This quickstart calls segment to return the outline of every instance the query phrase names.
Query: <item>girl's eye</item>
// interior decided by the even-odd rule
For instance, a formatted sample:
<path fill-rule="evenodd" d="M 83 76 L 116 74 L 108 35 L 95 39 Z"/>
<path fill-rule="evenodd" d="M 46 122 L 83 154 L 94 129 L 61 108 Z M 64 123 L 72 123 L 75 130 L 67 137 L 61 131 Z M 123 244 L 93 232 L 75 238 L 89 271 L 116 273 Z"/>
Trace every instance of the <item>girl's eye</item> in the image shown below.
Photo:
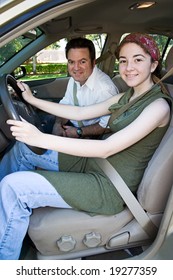
<path fill-rule="evenodd" d="M 120 60 L 119 63 L 121 64 L 125 64 L 126 62 L 126 60 Z"/>
<path fill-rule="evenodd" d="M 143 61 L 142 60 L 141 58 L 138 58 L 134 61 L 139 62 Z"/>

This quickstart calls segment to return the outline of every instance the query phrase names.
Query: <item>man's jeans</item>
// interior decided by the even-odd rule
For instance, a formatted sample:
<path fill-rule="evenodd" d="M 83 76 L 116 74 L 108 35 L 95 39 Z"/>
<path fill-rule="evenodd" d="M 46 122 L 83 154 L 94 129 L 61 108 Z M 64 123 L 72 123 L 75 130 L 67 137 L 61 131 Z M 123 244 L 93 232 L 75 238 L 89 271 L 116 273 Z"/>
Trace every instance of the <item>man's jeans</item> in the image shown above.
<path fill-rule="evenodd" d="M 67 208 L 71 208 L 61 197 L 57 192 L 53 186 L 42 176 L 34 172 L 23 171 L 19 172 L 16 172 L 5 177 L 0 183 L 0 260 L 14 260 L 19 258 L 23 240 L 27 231 L 29 223 L 29 218 L 32 213 L 32 209 L 48 206 L 53 207 Z"/>
<path fill-rule="evenodd" d="M 0 181 L 7 175 L 14 172 L 18 171 L 35 170 L 37 167 L 48 170 L 57 171 L 59 170 L 58 159 L 58 152 L 54 151 L 48 150 L 42 155 L 38 155 L 31 151 L 26 145 L 21 142 L 16 142 L 15 144 L 7 154 L 5 154 L 0 163 Z"/>

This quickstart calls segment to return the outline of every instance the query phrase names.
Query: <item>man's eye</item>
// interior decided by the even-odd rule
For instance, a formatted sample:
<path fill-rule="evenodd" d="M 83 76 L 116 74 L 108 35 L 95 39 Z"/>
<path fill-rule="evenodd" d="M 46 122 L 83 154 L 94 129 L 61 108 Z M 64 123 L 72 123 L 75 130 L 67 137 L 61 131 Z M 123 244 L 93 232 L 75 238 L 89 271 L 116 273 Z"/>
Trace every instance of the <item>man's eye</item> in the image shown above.
<path fill-rule="evenodd" d="M 73 65 L 73 61 L 68 61 L 69 66 L 70 65 Z"/>
<path fill-rule="evenodd" d="M 79 63 L 84 64 L 86 63 L 86 60 L 80 60 L 82 61 Z"/>

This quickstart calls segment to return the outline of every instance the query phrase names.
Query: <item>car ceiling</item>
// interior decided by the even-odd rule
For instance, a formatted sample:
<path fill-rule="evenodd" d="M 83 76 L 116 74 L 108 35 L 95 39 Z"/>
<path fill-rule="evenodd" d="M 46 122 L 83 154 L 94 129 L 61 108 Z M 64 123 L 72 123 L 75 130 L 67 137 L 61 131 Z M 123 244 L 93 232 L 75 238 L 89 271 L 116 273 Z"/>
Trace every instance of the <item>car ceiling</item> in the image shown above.
<path fill-rule="evenodd" d="M 136 2 L 135 1 L 123 0 L 97 0 L 95 1 L 66 13 L 59 17 L 50 21 L 47 23 L 42 25 L 42 28 L 46 31 L 50 33 L 57 33 L 59 29 L 63 30 L 70 30 L 71 37 L 77 34 L 82 33 L 102 32 L 116 34 L 120 34 L 128 32 L 137 31 L 151 33 L 165 34 L 166 35 L 172 37 L 173 33 L 173 21 L 172 0 L 158 0 L 155 6 L 151 8 L 143 10 L 130 10 L 129 7 Z"/>
<path fill-rule="evenodd" d="M 47 34 L 52 35 L 52 43 L 55 38 L 58 39 L 65 37 L 75 37 L 83 34 L 102 33 L 110 33 L 118 40 L 122 34 L 134 31 L 161 34 L 171 37 L 173 37 L 173 22 L 172 18 L 173 14 L 172 9 L 172 0 L 157 0 L 156 5 L 151 8 L 142 10 L 130 10 L 129 7 L 138 1 L 132 0 L 72 0 L 70 1 L 65 1 L 66 3 L 58 6 L 35 17 L 28 22 L 24 22 L 0 38 L 0 45 L 2 45 L 30 29 L 39 25 Z"/>

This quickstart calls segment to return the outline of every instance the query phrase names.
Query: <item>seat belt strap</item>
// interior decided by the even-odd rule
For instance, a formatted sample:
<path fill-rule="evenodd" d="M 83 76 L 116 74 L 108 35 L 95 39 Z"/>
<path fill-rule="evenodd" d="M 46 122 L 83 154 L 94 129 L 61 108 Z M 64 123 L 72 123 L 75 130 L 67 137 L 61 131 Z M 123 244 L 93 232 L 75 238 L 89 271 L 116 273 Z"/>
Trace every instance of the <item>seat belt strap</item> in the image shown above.
<path fill-rule="evenodd" d="M 74 104 L 75 106 L 79 106 L 79 104 L 77 96 L 77 86 L 74 80 L 73 91 L 73 96 Z M 77 121 L 79 127 L 83 127 L 84 126 L 82 121 Z"/>
<path fill-rule="evenodd" d="M 137 221 L 143 229 L 152 239 L 156 236 L 158 229 L 153 223 L 142 207 L 129 188 L 122 178 L 109 162 L 108 160 L 100 158 L 95 158 L 96 162 L 103 171 L 108 177 L 111 181 L 119 193 L 129 209 Z"/>

